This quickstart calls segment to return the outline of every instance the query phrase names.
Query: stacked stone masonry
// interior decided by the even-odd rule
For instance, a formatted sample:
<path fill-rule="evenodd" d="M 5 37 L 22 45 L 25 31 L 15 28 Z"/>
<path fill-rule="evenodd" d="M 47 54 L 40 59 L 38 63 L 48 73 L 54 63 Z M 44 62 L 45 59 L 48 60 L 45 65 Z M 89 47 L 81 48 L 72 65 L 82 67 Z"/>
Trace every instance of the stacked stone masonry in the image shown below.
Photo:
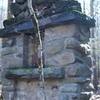
<path fill-rule="evenodd" d="M 45 77 L 45 90 L 46 100 L 89 100 L 89 99 L 94 88 L 91 82 L 91 76 L 92 72 L 91 69 L 92 65 L 91 63 L 90 48 L 88 44 L 90 36 L 90 27 L 83 25 L 85 24 L 75 23 L 72 21 L 71 23 L 56 25 L 52 27 L 45 28 L 45 30 L 41 33 L 42 35 L 44 58 L 44 70 L 45 74 L 49 76 Z M 2 63 L 2 68 L 1 72 L 2 74 L 3 92 L 4 100 L 44 100 L 43 88 L 40 85 L 39 77 L 37 76 L 39 72 L 34 70 L 38 68 L 38 64 L 40 60 L 40 46 L 36 37 L 32 37 L 31 35 L 21 34 L 17 36 L 12 36 L 3 40 L 3 44 L 1 53 Z M 27 12 L 22 14 L 23 10 L 25 11 L 27 10 L 23 7 L 26 6 L 25 0 L 16 0 L 16 3 L 12 4 L 11 6 L 13 11 L 12 12 L 14 16 L 18 18 L 20 17 L 20 19 L 22 15 L 25 19 L 25 17 L 29 17 Z M 11 72 L 14 78 L 8 79 L 7 76 L 8 69 L 14 69 L 18 71 L 17 75 L 16 72 Z M 25 5 L 20 7 L 16 13 L 14 9 L 14 5 L 18 6 L 21 5 Z M 6 22 L 8 23 L 4 22 L 4 26 L 8 26 L 9 22 L 10 21 Z M 33 70 L 29 71 L 30 67 Z M 21 16 L 19 14 L 21 11 Z"/>
<path fill-rule="evenodd" d="M 91 69 L 91 63 L 88 64 L 85 60 L 86 56 L 88 60 L 88 56 L 86 51 L 85 53 L 85 48 L 81 47 L 82 42 L 78 40 L 79 38 L 80 37 L 76 38 L 76 34 L 77 35 L 81 36 L 81 33 L 79 31 L 78 25 L 72 24 L 68 25 L 65 25 L 54 27 L 49 28 L 45 30 L 45 34 L 43 44 L 44 42 L 44 47 L 45 65 L 48 67 L 61 67 L 65 69 L 65 78 L 62 80 L 46 80 L 46 84 L 45 82 L 46 88 L 46 92 L 47 100 L 51 99 L 54 100 L 83 100 L 85 99 L 80 99 L 82 94 L 81 93 L 86 91 L 89 90 L 88 92 L 91 92 L 91 89 L 89 87 L 91 76 L 91 72 L 90 67 Z M 42 92 L 41 88 L 39 86 L 39 81 L 22 81 L 17 80 L 14 82 L 10 80 L 4 80 L 4 78 L 3 77 L 4 93 L 5 100 L 12 100 L 14 94 L 16 96 L 14 100 L 28 100 L 26 99 L 35 100 L 43 100 L 42 97 L 43 94 L 41 94 Z M 23 66 L 24 62 L 23 54 L 24 53 L 23 48 L 24 41 L 23 40 L 24 36 L 20 35 L 22 36 L 14 37 L 16 39 L 16 43 L 11 47 L 9 45 L 4 47 L 3 46 L 2 53 L 3 74 L 6 70 L 6 69 L 12 67 L 10 68 L 17 66 L 15 67 Z M 34 44 L 30 37 L 27 37 L 31 39 L 30 40 L 28 46 L 29 49 L 30 47 L 28 54 L 28 66 L 32 66 L 33 62 L 32 58 L 34 55 Z M 5 42 L 9 43 L 12 39 L 7 41 Z M 16 94 L 15 91 L 15 86 L 16 88 Z M 85 31 L 86 29 L 84 28 L 83 30 Z"/>

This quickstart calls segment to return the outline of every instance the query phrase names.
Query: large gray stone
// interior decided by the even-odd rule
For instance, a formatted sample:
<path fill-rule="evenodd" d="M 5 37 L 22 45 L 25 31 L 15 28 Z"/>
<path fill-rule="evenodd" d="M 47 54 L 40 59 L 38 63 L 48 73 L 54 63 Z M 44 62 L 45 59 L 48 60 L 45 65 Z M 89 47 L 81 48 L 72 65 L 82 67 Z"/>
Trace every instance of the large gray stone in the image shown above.
<path fill-rule="evenodd" d="M 2 49 L 1 57 L 2 55 L 2 57 L 5 56 L 13 54 L 17 52 L 17 48 L 15 47 L 6 47 Z"/>
<path fill-rule="evenodd" d="M 64 49 L 64 39 L 56 39 L 58 40 L 49 41 L 45 43 L 45 50 L 44 48 L 45 57 L 49 57 L 55 55 L 57 53 L 58 53 Z"/>
<path fill-rule="evenodd" d="M 45 64 L 49 66 L 65 66 L 69 64 L 74 63 L 76 61 L 81 61 L 82 63 L 83 59 L 82 59 L 80 54 L 74 50 L 70 49 L 67 49 L 63 51 L 59 53 L 58 53 L 55 55 L 51 57 L 46 58 L 45 60 Z"/>
<path fill-rule="evenodd" d="M 91 75 L 91 70 L 89 69 L 90 68 L 85 65 L 86 64 L 77 63 L 73 63 L 75 64 L 71 64 L 68 66 L 67 66 L 66 70 L 67 68 L 66 72 L 69 77 L 90 77 Z"/>
<path fill-rule="evenodd" d="M 64 48 L 69 49 L 74 49 L 81 53 L 83 55 L 81 56 L 85 56 L 89 54 L 90 54 L 90 49 L 88 44 L 82 44 L 78 39 L 71 37 L 73 38 L 66 38 L 64 42 Z"/>

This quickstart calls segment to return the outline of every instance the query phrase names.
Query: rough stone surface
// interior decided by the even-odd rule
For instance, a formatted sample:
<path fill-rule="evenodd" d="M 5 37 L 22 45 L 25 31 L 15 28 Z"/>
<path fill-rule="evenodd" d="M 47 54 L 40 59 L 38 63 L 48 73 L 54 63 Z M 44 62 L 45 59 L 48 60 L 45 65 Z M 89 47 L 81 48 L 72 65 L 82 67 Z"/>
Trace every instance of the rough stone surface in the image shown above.
<path fill-rule="evenodd" d="M 7 69 L 8 68 L 16 66 L 20 66 L 18 65 L 22 66 L 23 64 L 23 42 L 22 44 L 23 38 L 23 36 L 18 36 L 20 37 L 16 37 L 17 42 L 15 45 L 14 43 L 12 47 L 10 47 L 7 45 L 6 45 L 2 48 L 1 53 L 2 54 L 1 57 L 2 57 L 1 61 L 2 63 L 1 64 L 2 68 L 1 77 L 2 77 L 3 91 L 4 99 L 7 100 L 11 100 L 12 98 L 12 96 L 14 92 L 13 93 L 14 89 L 14 86 L 15 82 L 10 80 L 5 79 L 5 74 L 7 73 L 5 73 Z M 8 41 L 5 42 L 5 44 L 8 44 L 9 42 L 9 38 Z M 22 56 L 18 56 L 16 55 L 20 55 L 18 54 L 22 55 Z"/>
<path fill-rule="evenodd" d="M 78 53 L 70 49 L 66 50 L 64 50 L 64 51 L 59 53 L 58 55 L 58 53 L 51 57 L 50 56 L 46 58 L 48 59 L 45 59 L 46 65 L 53 66 L 65 66 L 69 64 L 73 63 L 78 60 L 82 60 L 81 59 L 79 55 L 80 54 L 76 54 Z"/>
<path fill-rule="evenodd" d="M 38 68 L 33 69 L 35 68 L 14 68 L 16 69 L 12 68 L 14 69 L 8 69 L 6 76 L 7 78 L 12 79 L 23 79 L 28 80 L 37 79 L 37 81 L 40 77 L 40 73 Z M 50 68 L 45 68 L 43 69 L 44 73 L 44 78 L 47 79 L 64 79 L 65 73 L 65 72 L 63 68 L 55 67 L 48 67 Z"/>
<path fill-rule="evenodd" d="M 76 63 L 72 64 L 68 66 L 67 66 L 66 70 L 67 68 L 66 74 L 67 72 L 68 76 L 73 77 L 91 77 L 91 70 L 84 64 L 79 63 Z M 84 75 L 83 73 L 84 71 Z"/>
<path fill-rule="evenodd" d="M 45 36 L 44 41 L 52 41 L 56 39 L 65 38 L 78 37 L 79 37 L 79 34 L 77 25 L 73 24 L 69 24 L 71 25 L 66 25 L 58 26 L 53 28 L 49 28 L 45 30 Z"/>
<path fill-rule="evenodd" d="M 59 26 L 53 27 L 51 27 L 45 30 L 43 38 L 43 43 L 44 51 L 43 49 L 44 61 L 45 67 L 52 70 L 44 71 L 47 73 L 50 72 L 51 77 L 52 76 L 56 74 L 57 76 L 55 81 L 53 76 L 51 80 L 49 80 L 49 79 L 45 81 L 45 91 L 47 100 L 81 100 L 81 94 L 82 90 L 87 91 L 84 87 L 88 87 L 90 82 L 91 74 L 90 68 L 91 62 L 90 58 L 87 57 L 87 55 L 82 48 L 81 45 L 82 44 L 86 43 L 89 38 L 90 37 L 86 36 L 90 34 L 87 34 L 89 30 L 85 31 L 87 29 L 83 27 L 83 28 L 80 29 L 79 25 L 73 24 Z M 5 42 L 3 43 L 7 44 L 3 46 L 2 51 L 2 68 L 3 88 L 4 100 L 43 100 L 44 95 L 43 92 L 44 92 L 43 87 L 40 82 L 39 80 L 36 80 L 20 79 L 20 74 L 21 76 L 23 72 L 25 76 L 26 77 L 32 77 L 32 74 L 29 74 L 29 69 L 26 74 L 25 71 L 17 71 L 19 76 L 16 76 L 19 78 L 12 80 L 6 80 L 5 76 L 7 69 L 17 67 L 22 67 L 18 69 L 21 69 L 25 67 L 28 69 L 28 67 L 32 68 L 31 73 L 35 74 L 34 70 L 39 66 L 40 62 L 40 46 L 37 39 L 30 36 L 22 35 L 21 35 L 17 37 L 13 37 L 17 40 L 12 44 L 14 45 L 9 45 L 13 42 L 11 40 L 9 43 L 9 39 Z M 54 70 L 52 75 L 52 71 L 55 67 L 59 69 L 65 69 L 65 75 L 66 76 L 61 79 L 57 79 L 59 70 Z M 60 75 L 64 74 L 60 70 Z M 83 40 L 82 36 L 83 34 L 84 38 Z M 92 90 L 89 87 L 90 91 Z M 83 100 L 85 100 L 87 97 L 84 99 Z"/>
<path fill-rule="evenodd" d="M 44 43 L 46 44 L 45 47 L 45 51 L 43 51 L 47 54 L 48 54 L 49 57 L 54 55 L 60 52 L 64 49 L 64 39 L 56 39 L 58 40 L 54 40 L 50 42 L 51 41 Z"/>

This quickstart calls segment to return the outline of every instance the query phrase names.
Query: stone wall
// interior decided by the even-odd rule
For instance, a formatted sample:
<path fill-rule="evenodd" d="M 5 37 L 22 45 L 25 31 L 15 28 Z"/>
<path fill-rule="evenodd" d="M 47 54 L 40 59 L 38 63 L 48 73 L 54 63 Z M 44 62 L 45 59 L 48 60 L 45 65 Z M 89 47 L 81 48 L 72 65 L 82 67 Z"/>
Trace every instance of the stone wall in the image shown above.
<path fill-rule="evenodd" d="M 43 84 L 40 80 L 40 75 L 41 73 L 39 69 L 41 54 L 40 56 L 41 50 L 39 42 L 36 32 L 36 24 L 30 15 L 27 8 L 27 4 L 26 0 L 15 0 L 15 3 L 11 3 L 11 12 L 14 16 L 14 18 L 8 19 L 4 21 L 4 29 L 0 30 L 0 37 L 4 37 L 3 42 L 1 54 L 2 65 L 1 70 L 2 75 L 3 91 L 4 100 L 29 100 L 27 99 L 34 100 L 89 100 L 94 88 L 91 82 L 92 67 L 91 62 L 91 58 L 89 53 L 90 48 L 88 44 L 90 36 L 90 28 L 95 26 L 94 20 L 87 16 L 81 13 L 81 8 L 80 4 L 76 1 L 64 0 L 58 0 L 60 1 L 53 0 L 49 1 L 41 0 L 37 1 L 33 0 L 32 6 L 34 7 L 39 23 L 43 45 L 43 52 L 44 68 L 43 68 L 45 83 Z"/>
<path fill-rule="evenodd" d="M 82 48 L 81 44 L 86 44 L 89 40 L 89 35 L 90 33 L 88 28 L 87 27 L 76 24 L 65 24 L 67 25 L 62 25 L 48 28 L 45 30 L 43 38 L 44 50 L 44 55 L 45 67 L 53 69 L 54 68 L 63 68 L 64 72 L 61 73 L 64 74 L 64 77 L 60 79 L 54 78 L 56 79 L 51 79 L 49 78 L 45 80 L 45 91 L 47 100 L 89 100 L 89 98 L 92 87 L 89 86 L 91 81 L 90 82 L 91 76 L 91 69 L 90 71 L 91 65 L 91 58 L 88 56 L 89 52 L 84 45 Z M 2 79 L 3 84 L 3 88 L 4 100 L 29 100 L 27 99 L 34 100 L 44 100 L 43 97 L 44 96 L 43 91 L 44 91 L 40 84 L 39 78 L 36 79 L 38 80 L 27 79 L 27 75 L 25 79 L 19 79 L 17 78 L 13 80 L 9 80 L 5 78 L 5 75 L 8 68 L 19 67 L 17 68 L 33 68 L 32 70 L 36 69 L 36 67 L 34 67 L 39 59 L 40 55 L 40 50 L 39 45 L 34 44 L 36 43 L 38 44 L 33 37 L 25 35 L 21 35 L 19 36 L 14 36 L 8 39 L 5 39 L 2 50 L 2 69 L 3 67 L 2 75 L 3 81 Z M 26 71 L 23 70 L 23 72 L 19 70 L 19 74 L 21 74 Z M 85 94 L 85 92 L 89 92 L 89 95 Z M 45 72 L 47 73 L 51 70 L 50 69 Z M 56 71 L 52 74 L 56 73 Z M 38 52 L 35 51 L 39 50 L 38 51 Z"/>

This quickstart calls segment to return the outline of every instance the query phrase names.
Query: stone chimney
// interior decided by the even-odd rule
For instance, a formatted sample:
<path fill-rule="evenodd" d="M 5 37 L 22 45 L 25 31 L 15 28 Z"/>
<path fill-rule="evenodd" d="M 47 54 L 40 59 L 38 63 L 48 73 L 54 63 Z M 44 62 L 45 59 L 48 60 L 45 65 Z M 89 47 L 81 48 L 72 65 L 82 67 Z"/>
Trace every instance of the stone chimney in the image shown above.
<path fill-rule="evenodd" d="M 35 8 L 36 12 L 38 18 L 41 31 L 42 43 L 43 41 L 44 68 L 45 88 L 42 87 L 40 83 L 41 83 L 39 79 L 40 75 L 38 66 L 40 62 L 40 45 L 34 28 L 34 24 L 31 19 L 29 13 L 27 9 L 27 4 L 26 0 L 16 0 L 16 2 L 11 4 L 11 12 L 16 17 L 9 19 L 5 20 L 4 23 L 5 28 L 0 31 L 0 37 L 4 38 L 5 40 L 2 45 L 2 50 L 1 54 L 2 60 L 2 76 L 3 90 L 3 94 L 4 100 L 44 100 L 44 94 L 47 100 L 89 100 L 94 88 L 91 82 L 92 68 L 90 52 L 90 47 L 88 44 L 90 36 L 90 28 L 95 26 L 95 21 L 86 15 L 81 13 L 81 8 L 80 4 L 76 1 L 66 0 L 61 0 L 57 1 L 55 0 L 47 1 L 43 0 L 37 1 L 33 0 L 33 7 Z"/>

